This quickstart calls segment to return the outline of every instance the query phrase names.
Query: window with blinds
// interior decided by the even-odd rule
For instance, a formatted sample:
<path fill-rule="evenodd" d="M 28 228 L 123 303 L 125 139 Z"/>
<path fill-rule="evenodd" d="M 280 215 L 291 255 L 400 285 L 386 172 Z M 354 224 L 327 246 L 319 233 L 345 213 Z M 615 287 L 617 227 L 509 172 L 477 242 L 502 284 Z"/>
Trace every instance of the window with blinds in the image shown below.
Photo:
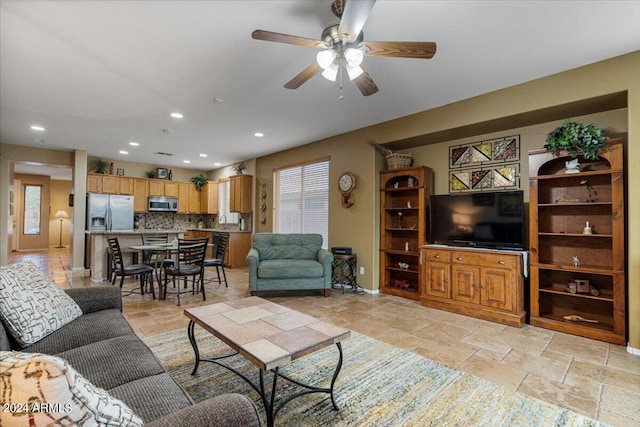
<path fill-rule="evenodd" d="M 274 176 L 275 188 L 275 232 L 282 233 L 314 233 L 321 234 L 323 238 L 323 248 L 328 248 L 328 219 L 329 197 L 329 159 L 283 168 L 275 171 Z"/>

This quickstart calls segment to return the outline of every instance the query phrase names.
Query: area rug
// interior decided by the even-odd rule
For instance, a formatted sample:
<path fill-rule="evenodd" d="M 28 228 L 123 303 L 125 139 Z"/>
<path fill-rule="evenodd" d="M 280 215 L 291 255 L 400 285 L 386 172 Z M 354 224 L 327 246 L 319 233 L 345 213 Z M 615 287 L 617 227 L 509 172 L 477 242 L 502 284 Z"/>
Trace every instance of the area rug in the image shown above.
<path fill-rule="evenodd" d="M 438 363 L 413 353 L 360 334 L 352 332 L 352 337 L 343 342 L 344 363 L 336 384 L 336 400 L 341 410 L 334 411 L 327 394 L 314 394 L 305 396 L 288 403 L 276 417 L 276 426 L 540 426 L 603 426 L 603 424 L 560 407 L 534 398 Z M 223 368 L 203 361 L 196 375 L 191 377 L 194 361 L 194 355 L 185 329 L 152 336 L 144 340 L 168 371 L 196 402 L 225 393 L 234 392 L 244 394 L 253 400 L 259 408 L 266 426 L 262 404 L 256 392 L 236 375 Z M 296 360 L 281 371 L 289 376 L 322 387 L 327 387 L 338 359 L 338 352 L 334 345 Z M 205 358 L 228 354 L 231 350 L 222 342 L 197 326 L 196 335 L 201 355 Z M 233 356 L 226 362 L 257 382 L 257 368 L 240 356 Z M 278 384 L 279 396 L 298 390 L 298 387 L 281 380 Z M 272 377 L 268 374 L 268 385 Z"/>

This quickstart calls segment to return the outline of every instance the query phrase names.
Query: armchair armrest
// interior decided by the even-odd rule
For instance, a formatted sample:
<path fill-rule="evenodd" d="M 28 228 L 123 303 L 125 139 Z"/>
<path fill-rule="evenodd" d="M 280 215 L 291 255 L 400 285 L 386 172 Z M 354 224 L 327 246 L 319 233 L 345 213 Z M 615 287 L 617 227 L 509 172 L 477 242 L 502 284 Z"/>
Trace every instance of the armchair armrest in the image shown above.
<path fill-rule="evenodd" d="M 248 265 L 249 281 L 250 289 L 254 289 L 257 284 L 257 274 L 258 266 L 260 259 L 259 252 L 255 248 L 251 248 L 248 253 L 246 258 Z"/>
<path fill-rule="evenodd" d="M 85 314 L 103 310 L 116 308 L 122 311 L 122 301 L 120 288 L 116 286 L 99 286 L 97 287 L 92 287 L 65 289 L 65 291 L 80 307 L 84 315 Z"/>
<path fill-rule="evenodd" d="M 317 258 L 318 262 L 320 262 L 324 266 L 329 265 L 330 267 L 334 259 L 333 254 L 327 250 L 323 249 L 318 250 Z"/>
<path fill-rule="evenodd" d="M 239 394 L 223 394 L 188 407 L 159 419 L 146 424 L 147 427 L 191 427 L 195 426 L 204 427 L 250 427 L 254 426 L 259 427 L 261 424 L 257 409 L 251 400 L 244 396 Z"/>

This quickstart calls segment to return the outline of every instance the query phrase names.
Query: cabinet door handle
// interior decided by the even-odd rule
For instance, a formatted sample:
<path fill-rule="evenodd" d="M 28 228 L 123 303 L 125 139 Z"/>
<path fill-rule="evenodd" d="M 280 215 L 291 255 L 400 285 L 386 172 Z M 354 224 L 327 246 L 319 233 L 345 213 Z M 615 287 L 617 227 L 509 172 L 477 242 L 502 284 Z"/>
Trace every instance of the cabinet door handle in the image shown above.
<path fill-rule="evenodd" d="M 480 289 L 485 289 L 485 286 L 481 285 L 480 284 Z"/>
<path fill-rule="evenodd" d="M 436 259 L 440 259 L 440 255 L 435 255 L 434 258 Z"/>
<path fill-rule="evenodd" d="M 505 264 L 505 261 L 504 260 L 500 260 L 499 262 L 498 260 L 498 264 L 503 265 Z"/>
<path fill-rule="evenodd" d="M 456 258 L 458 261 L 463 261 L 463 257 L 459 256 Z"/>
<path fill-rule="evenodd" d="M 477 288 L 478 286 L 474 284 L 473 283 L 472 288 Z"/>

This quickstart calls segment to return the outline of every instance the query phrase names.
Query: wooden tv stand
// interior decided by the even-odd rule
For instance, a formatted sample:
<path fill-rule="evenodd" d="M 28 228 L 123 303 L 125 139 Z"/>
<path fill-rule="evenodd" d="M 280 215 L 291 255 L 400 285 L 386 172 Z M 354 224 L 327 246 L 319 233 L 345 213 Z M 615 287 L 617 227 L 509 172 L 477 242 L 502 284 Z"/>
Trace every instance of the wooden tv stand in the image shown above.
<path fill-rule="evenodd" d="M 422 269 L 419 300 L 424 306 L 455 312 L 512 326 L 521 327 L 525 321 L 526 313 L 524 309 L 524 294 L 523 253 L 518 251 L 452 247 L 439 245 L 423 245 L 420 250 L 420 268 Z"/>

